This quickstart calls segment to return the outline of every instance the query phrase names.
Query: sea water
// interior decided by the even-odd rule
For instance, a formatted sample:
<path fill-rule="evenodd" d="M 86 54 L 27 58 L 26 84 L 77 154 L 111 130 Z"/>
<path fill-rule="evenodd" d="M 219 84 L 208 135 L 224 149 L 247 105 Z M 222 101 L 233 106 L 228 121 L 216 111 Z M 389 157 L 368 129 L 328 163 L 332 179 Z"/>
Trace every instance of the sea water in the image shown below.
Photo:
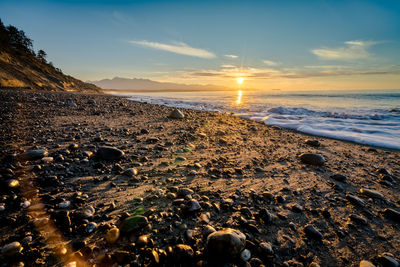
<path fill-rule="evenodd" d="M 238 91 L 192 92 L 133 93 L 125 94 L 132 100 L 181 108 L 232 113 L 237 116 L 263 122 L 269 125 L 273 125 L 296 130 L 308 134 L 327 137 L 369 145 L 395 149 L 400 149 L 400 90 L 314 91 L 295 91 L 291 92 L 279 91 Z"/>

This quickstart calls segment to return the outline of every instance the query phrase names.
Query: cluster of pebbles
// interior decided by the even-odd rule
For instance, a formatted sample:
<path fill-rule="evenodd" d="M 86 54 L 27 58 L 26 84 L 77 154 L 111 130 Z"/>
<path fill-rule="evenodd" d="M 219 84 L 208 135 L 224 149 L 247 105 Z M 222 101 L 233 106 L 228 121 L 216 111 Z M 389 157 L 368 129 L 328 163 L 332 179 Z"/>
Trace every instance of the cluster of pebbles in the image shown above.
<path fill-rule="evenodd" d="M 66 93 L 30 92 L 1 90 L 0 176 L 0 266 L 315 266 L 374 266 L 395 267 L 400 265 L 400 241 L 399 152 L 365 147 L 333 140 L 307 137 L 301 134 L 222 114 L 169 108 L 130 101 L 123 98 L 104 95 L 85 95 Z"/>

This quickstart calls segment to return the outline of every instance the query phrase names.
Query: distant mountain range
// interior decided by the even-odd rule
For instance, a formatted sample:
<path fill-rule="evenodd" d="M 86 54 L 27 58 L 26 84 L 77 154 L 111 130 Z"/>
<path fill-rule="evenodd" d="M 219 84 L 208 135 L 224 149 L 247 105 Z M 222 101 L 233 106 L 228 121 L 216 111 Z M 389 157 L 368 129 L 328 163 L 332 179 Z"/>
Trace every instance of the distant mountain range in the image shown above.
<path fill-rule="evenodd" d="M 183 84 L 176 83 L 162 82 L 153 81 L 148 79 L 130 78 L 126 78 L 116 77 L 112 79 L 105 79 L 97 81 L 86 81 L 95 85 L 103 89 L 109 90 L 144 91 L 161 91 L 165 90 L 172 91 L 201 91 L 224 90 L 230 90 L 230 88 L 222 86 L 210 85 Z"/>

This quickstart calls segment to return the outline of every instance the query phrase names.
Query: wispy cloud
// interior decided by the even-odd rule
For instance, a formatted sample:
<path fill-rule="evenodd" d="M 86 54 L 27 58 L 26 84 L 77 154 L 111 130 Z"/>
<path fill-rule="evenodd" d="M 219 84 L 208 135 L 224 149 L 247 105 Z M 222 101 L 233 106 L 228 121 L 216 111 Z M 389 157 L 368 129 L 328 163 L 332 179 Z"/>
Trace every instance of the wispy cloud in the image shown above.
<path fill-rule="evenodd" d="M 226 78 L 244 77 L 247 79 L 264 79 L 287 78 L 294 79 L 318 77 L 352 76 L 358 75 L 387 75 L 400 74 L 400 67 L 395 65 L 394 65 L 371 69 L 344 69 L 347 67 L 330 69 L 327 67 L 340 67 L 338 66 L 310 66 L 311 71 L 299 70 L 280 70 L 264 68 L 223 68 L 219 70 L 211 70 L 189 71 L 182 73 L 187 77 L 195 77 Z M 322 67 L 319 69 L 316 67 Z"/>
<path fill-rule="evenodd" d="M 222 67 L 220 68 L 226 68 L 224 69 L 229 68 L 236 68 L 236 66 L 228 64 L 224 64 L 220 66 Z"/>
<path fill-rule="evenodd" d="M 361 59 L 366 58 L 370 56 L 370 53 L 366 50 L 379 42 L 367 41 L 348 41 L 344 42 L 345 46 L 333 48 L 328 48 L 312 49 L 312 53 L 316 55 L 321 59 L 334 60 L 348 60 Z"/>
<path fill-rule="evenodd" d="M 166 51 L 178 54 L 196 57 L 203 58 L 216 58 L 216 55 L 213 53 L 204 49 L 196 48 L 190 46 L 185 43 L 181 42 L 175 42 L 172 44 L 167 44 L 155 42 L 151 42 L 146 40 L 141 40 L 143 41 L 128 41 L 131 43 L 135 45 L 139 45 L 141 46 L 159 50 Z"/>
<path fill-rule="evenodd" d="M 269 66 L 275 66 L 279 65 L 279 63 L 271 60 L 263 60 L 263 63 Z"/>
<path fill-rule="evenodd" d="M 226 54 L 228 55 L 224 55 L 225 57 L 235 59 L 239 57 L 236 55 L 230 54 Z"/>

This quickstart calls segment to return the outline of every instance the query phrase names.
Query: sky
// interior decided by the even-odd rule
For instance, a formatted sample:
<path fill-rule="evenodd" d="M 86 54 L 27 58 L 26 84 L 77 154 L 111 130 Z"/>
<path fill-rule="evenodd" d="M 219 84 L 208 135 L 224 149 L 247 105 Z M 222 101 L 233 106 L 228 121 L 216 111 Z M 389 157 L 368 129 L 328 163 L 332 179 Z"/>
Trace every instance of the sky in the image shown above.
<path fill-rule="evenodd" d="M 0 17 L 4 24 L 11 24 L 23 30 L 34 42 L 35 50 L 44 49 L 48 55 L 48 60 L 68 74 L 85 81 L 116 77 L 135 78 L 146 78 L 158 81 L 191 84 L 213 84 L 237 88 L 236 78 L 244 77 L 243 88 L 263 90 L 273 89 L 292 90 L 327 89 L 400 89 L 400 1 L 365 0 L 359 1 L 324 0 L 306 1 L 234 1 L 150 1 L 34 1 L 0 0 Z"/>

